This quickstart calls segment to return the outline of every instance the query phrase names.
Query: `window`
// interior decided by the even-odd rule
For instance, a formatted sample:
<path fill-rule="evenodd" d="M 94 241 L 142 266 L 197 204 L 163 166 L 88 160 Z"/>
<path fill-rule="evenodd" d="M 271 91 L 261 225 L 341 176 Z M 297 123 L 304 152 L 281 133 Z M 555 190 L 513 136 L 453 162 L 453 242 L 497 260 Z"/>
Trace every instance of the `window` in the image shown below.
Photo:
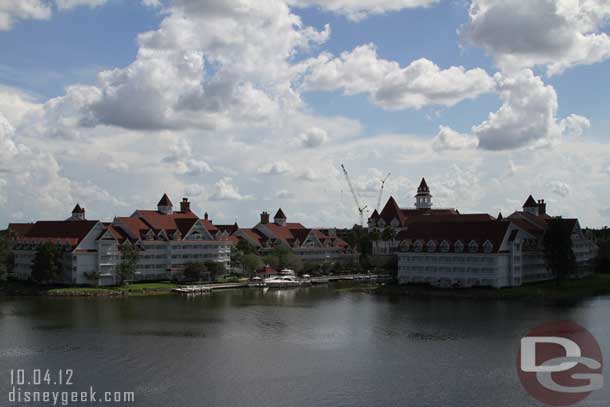
<path fill-rule="evenodd" d="M 471 253 L 475 253 L 478 252 L 479 248 L 479 246 L 477 242 L 473 240 L 469 242 L 469 250 Z"/>
<path fill-rule="evenodd" d="M 423 248 L 423 242 L 422 240 L 418 240 L 415 242 L 414 249 L 417 252 L 421 252 Z"/>
<path fill-rule="evenodd" d="M 435 242 L 432 240 L 430 240 L 426 245 L 428 253 L 429 252 L 434 252 L 436 249 L 436 242 Z"/>
<path fill-rule="evenodd" d="M 459 239 L 454 245 L 455 252 L 460 253 L 464 251 L 464 245 L 461 240 L 460 242 Z"/>
<path fill-rule="evenodd" d="M 486 240 L 483 245 L 484 252 L 487 253 L 491 253 L 493 249 L 493 244 L 488 240 Z"/>
<path fill-rule="evenodd" d="M 443 240 L 440 246 L 440 248 L 441 252 L 446 253 L 449 251 L 449 242 L 447 240 Z"/>
<path fill-rule="evenodd" d="M 405 240 L 400 243 L 400 251 L 404 252 L 408 252 L 409 250 L 409 242 L 406 240 Z"/>

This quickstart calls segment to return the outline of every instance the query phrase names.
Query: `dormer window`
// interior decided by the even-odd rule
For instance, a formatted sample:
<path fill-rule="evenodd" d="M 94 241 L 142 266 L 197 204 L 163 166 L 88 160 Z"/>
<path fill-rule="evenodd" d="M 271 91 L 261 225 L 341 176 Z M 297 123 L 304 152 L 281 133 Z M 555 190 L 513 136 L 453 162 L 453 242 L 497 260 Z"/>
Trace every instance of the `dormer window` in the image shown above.
<path fill-rule="evenodd" d="M 409 251 L 409 241 L 405 240 L 403 240 L 400 244 L 400 251 L 406 252 Z"/>
<path fill-rule="evenodd" d="M 477 242 L 473 240 L 469 242 L 469 250 L 471 253 L 475 253 L 478 252 L 479 248 L 479 246 Z"/>
<path fill-rule="evenodd" d="M 487 253 L 491 253 L 493 249 L 493 244 L 488 240 L 486 240 L 483 245 L 484 252 Z"/>
<path fill-rule="evenodd" d="M 384 220 L 382 219 L 380 219 L 378 223 L 380 227 L 382 227 L 383 228 L 386 224 Z"/>
<path fill-rule="evenodd" d="M 423 249 L 423 241 L 421 240 L 417 240 L 415 243 L 414 247 L 414 251 L 417 252 L 421 252 Z"/>
<path fill-rule="evenodd" d="M 440 248 L 441 252 L 445 253 L 449 252 L 450 245 L 448 241 L 447 240 L 443 240 L 441 243 Z"/>
<path fill-rule="evenodd" d="M 462 241 L 458 240 L 454 245 L 454 249 L 456 253 L 462 253 L 464 250 L 464 244 Z"/>
<path fill-rule="evenodd" d="M 396 227 L 400 226 L 399 225 L 399 221 L 395 218 L 394 218 L 391 223 L 391 226 Z"/>
<path fill-rule="evenodd" d="M 437 246 L 435 241 L 431 240 L 427 243 L 426 247 L 428 252 L 432 252 L 436 251 L 436 246 Z"/>

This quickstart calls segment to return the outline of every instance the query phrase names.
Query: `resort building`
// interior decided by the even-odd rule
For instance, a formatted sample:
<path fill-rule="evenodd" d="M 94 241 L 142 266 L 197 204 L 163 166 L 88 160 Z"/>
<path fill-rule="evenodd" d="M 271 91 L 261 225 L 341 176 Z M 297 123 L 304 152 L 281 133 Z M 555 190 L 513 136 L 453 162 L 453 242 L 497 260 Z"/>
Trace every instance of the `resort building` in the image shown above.
<path fill-rule="evenodd" d="M 385 224 L 396 229 L 395 236 L 377 251 L 383 254 L 395 254 L 398 258 L 398 279 L 401 284 L 415 283 L 446 287 L 466 287 L 481 286 L 504 287 L 552 279 L 554 275 L 545 266 L 543 238 L 549 223 L 553 218 L 546 213 L 546 205 L 543 199 L 537 202 L 530 196 L 521 210 L 504 219 L 500 214 L 497 219 L 487 214 L 461 214 L 455 209 L 432 210 L 428 186 L 422 181 L 418 193 L 415 209 L 400 209 L 392 197 L 381 214 L 373 214 L 368 225 L 381 230 Z M 592 263 L 596 253 L 596 246 L 586 238 L 577 219 L 561 219 L 571 231 L 578 274 L 583 275 L 592 272 Z"/>
<path fill-rule="evenodd" d="M 299 223 L 289 223 L 281 207 L 275 215 L 272 223 L 268 212 L 261 213 L 259 223 L 250 229 L 239 228 L 232 233 L 232 237 L 244 240 L 257 249 L 259 253 L 264 254 L 271 252 L 278 244 L 288 248 L 305 262 L 333 262 L 353 259 L 355 254 L 344 240 L 337 236 L 333 229 L 317 229 L 307 228 Z"/>
<path fill-rule="evenodd" d="M 190 209 L 190 203 L 187 198 L 183 198 L 179 211 L 174 211 L 173 204 L 165 193 L 157 205 L 157 210 L 137 210 L 129 217 L 117 217 L 110 223 L 86 220 L 84 209 L 77 205 L 70 218 L 64 221 L 40 221 L 33 224 L 9 224 L 15 240 L 14 250 L 16 259 L 15 276 L 21 279 L 30 279 L 32 264 L 38 245 L 44 242 L 58 243 L 64 248 L 66 255 L 64 261 L 64 275 L 60 282 L 78 285 L 112 285 L 117 283 L 116 270 L 121 261 L 122 247 L 130 245 L 136 248 L 139 254 L 137 267 L 134 278 L 135 281 L 168 279 L 178 276 L 187 263 L 212 261 L 228 266 L 230 261 L 231 242 L 218 234 L 218 230 L 207 218 L 201 219 Z"/>

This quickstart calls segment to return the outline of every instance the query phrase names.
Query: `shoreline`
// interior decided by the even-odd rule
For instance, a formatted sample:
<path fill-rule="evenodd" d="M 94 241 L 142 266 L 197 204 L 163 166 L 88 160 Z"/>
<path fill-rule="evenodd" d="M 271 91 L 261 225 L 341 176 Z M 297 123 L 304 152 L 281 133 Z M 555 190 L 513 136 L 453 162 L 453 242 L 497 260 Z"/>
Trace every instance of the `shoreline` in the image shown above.
<path fill-rule="evenodd" d="M 610 295 L 610 274 L 596 274 L 578 279 L 571 279 L 563 281 L 558 285 L 555 281 L 549 281 L 530 284 L 518 287 L 496 288 L 483 287 L 454 289 L 446 288 L 439 288 L 423 285 L 391 285 L 381 286 L 372 291 L 376 294 L 389 297 L 438 298 L 484 300 L 508 300 L 531 301 L 574 301 L 593 298 L 601 296 Z"/>
<path fill-rule="evenodd" d="M 338 291 L 349 292 L 361 292 L 393 298 L 439 298 L 481 300 L 555 301 L 572 301 L 592 298 L 606 295 L 610 295 L 610 274 L 596 274 L 579 279 L 573 279 L 562 281 L 559 285 L 554 281 L 549 281 L 516 287 L 500 288 L 463 288 L 459 289 L 439 288 L 423 285 L 368 284 L 336 287 Z M 143 283 L 135 283 L 122 287 L 60 287 L 56 286 L 46 287 L 24 282 L 10 281 L 0 285 L 0 297 L 35 297 L 80 298 L 95 297 L 122 298 L 140 296 L 154 296 L 170 294 L 177 284 L 169 282 Z"/>

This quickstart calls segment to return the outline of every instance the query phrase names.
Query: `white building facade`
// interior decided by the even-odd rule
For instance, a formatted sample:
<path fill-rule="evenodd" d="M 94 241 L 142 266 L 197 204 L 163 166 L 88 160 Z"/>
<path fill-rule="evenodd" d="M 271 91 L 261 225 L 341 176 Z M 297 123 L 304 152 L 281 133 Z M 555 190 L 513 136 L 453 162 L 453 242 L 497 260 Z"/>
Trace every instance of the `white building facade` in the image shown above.
<path fill-rule="evenodd" d="M 65 252 L 63 263 L 64 271 L 62 278 L 55 282 L 76 285 L 115 285 L 118 281 L 116 272 L 121 260 L 122 248 L 129 245 L 138 251 L 138 260 L 133 281 L 162 280 L 173 278 L 180 274 L 186 264 L 212 262 L 221 264 L 227 269 L 230 263 L 231 241 L 214 238 L 215 228 L 207 219 L 200 219 L 190 209 L 190 204 L 186 198 L 181 202 L 181 211 L 173 211 L 173 205 L 165 194 L 155 211 L 136 210 L 130 217 L 116 217 L 112 223 L 85 220 L 85 211 L 77 205 L 71 218 L 65 221 L 37 222 L 33 224 L 13 225 L 16 234 L 14 247 L 15 259 L 14 276 L 25 281 L 31 278 L 33 260 L 38 246 L 46 241 L 61 245 Z"/>

